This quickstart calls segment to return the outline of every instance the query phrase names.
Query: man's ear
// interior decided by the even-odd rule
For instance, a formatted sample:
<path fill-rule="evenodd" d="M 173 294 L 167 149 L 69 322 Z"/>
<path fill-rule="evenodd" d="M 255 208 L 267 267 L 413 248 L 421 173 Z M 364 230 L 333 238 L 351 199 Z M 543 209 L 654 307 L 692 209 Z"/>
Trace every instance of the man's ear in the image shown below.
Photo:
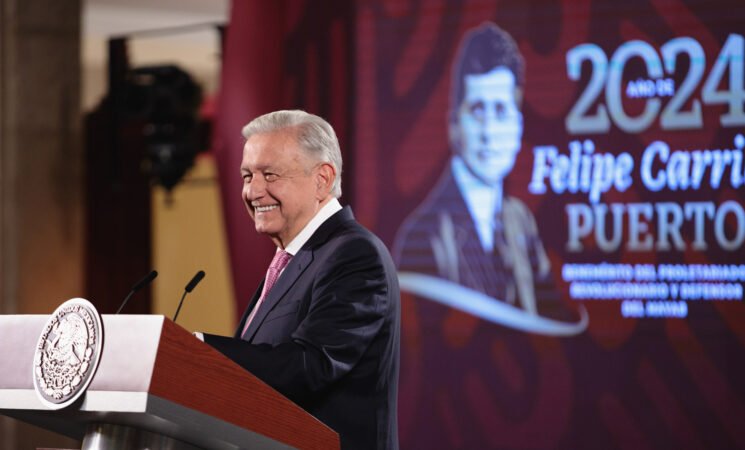
<path fill-rule="evenodd" d="M 518 109 L 522 110 L 523 92 L 522 88 L 516 87 L 514 89 L 514 94 L 515 102 L 518 108 Z"/>
<path fill-rule="evenodd" d="M 451 119 L 448 122 L 448 134 L 451 147 L 453 153 L 460 153 L 460 149 L 462 140 L 462 131 L 460 125 L 457 121 Z"/>
<path fill-rule="evenodd" d="M 327 162 L 322 162 L 318 167 L 316 171 L 315 178 L 317 193 L 319 200 L 324 200 L 329 195 L 336 177 L 336 171 L 333 165 Z"/>

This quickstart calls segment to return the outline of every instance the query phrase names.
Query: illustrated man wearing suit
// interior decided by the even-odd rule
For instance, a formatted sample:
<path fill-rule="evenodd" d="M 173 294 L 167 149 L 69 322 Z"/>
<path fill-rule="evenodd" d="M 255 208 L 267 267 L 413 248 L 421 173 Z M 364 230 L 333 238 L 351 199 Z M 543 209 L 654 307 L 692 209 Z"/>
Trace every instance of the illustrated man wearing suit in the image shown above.
<path fill-rule="evenodd" d="M 243 182 L 242 196 L 257 232 L 267 235 L 278 247 L 265 279 L 249 304 L 233 338 L 204 334 L 204 340 L 315 416 L 340 434 L 342 448 L 397 448 L 397 396 L 399 360 L 400 294 L 394 265 L 386 248 L 378 238 L 356 222 L 349 207 L 342 207 L 337 199 L 341 194 L 340 179 L 342 164 L 338 141 L 332 127 L 321 118 L 301 111 L 279 111 L 259 117 L 243 128 L 246 140 L 241 167 Z"/>
<path fill-rule="evenodd" d="M 397 234 L 393 252 L 399 271 L 430 275 L 468 289 L 458 291 L 441 288 L 427 290 L 432 281 L 402 279 L 402 287 L 466 311 L 509 326 L 519 323 L 525 326 L 527 317 L 538 317 L 537 298 L 556 296 L 550 273 L 550 264 L 540 238 L 534 216 L 521 200 L 504 194 L 504 179 L 512 169 L 521 145 L 523 122 L 521 111 L 524 63 L 517 46 L 510 35 L 492 23 L 485 23 L 464 35 L 453 63 L 448 127 L 452 157 L 439 180 L 422 204 L 404 221 Z M 537 322 L 529 326 L 537 330 L 544 325 Z M 496 300 L 491 304 L 480 293 Z M 480 294 L 469 295 L 473 290 Z"/>

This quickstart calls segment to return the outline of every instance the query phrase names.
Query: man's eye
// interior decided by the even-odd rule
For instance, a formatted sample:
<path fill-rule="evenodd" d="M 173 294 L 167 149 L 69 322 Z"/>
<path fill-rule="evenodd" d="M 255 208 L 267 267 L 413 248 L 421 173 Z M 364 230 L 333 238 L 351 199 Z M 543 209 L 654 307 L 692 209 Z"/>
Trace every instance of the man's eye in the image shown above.
<path fill-rule="evenodd" d="M 266 181 L 269 182 L 275 181 L 279 178 L 277 174 L 271 173 L 266 173 L 265 176 L 264 175 Z"/>
<path fill-rule="evenodd" d="M 244 174 L 243 177 L 244 183 L 250 183 L 252 180 L 252 175 L 250 174 Z"/>
<path fill-rule="evenodd" d="M 484 116 L 484 111 L 485 107 L 483 102 L 477 102 L 475 103 L 474 103 L 469 106 L 469 110 L 471 115 L 478 120 L 483 120 Z"/>
<path fill-rule="evenodd" d="M 503 103 L 497 103 L 495 107 L 496 109 L 496 116 L 498 120 L 503 120 L 506 118 L 507 114 L 507 109 L 505 104 Z"/>

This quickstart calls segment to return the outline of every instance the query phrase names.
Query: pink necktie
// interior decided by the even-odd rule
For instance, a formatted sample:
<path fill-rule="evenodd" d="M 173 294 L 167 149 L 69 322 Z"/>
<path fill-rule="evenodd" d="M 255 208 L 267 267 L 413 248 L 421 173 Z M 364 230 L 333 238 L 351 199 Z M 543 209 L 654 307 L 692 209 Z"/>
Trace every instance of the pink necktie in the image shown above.
<path fill-rule="evenodd" d="M 246 321 L 243 331 L 241 335 L 244 336 L 250 324 L 263 302 L 269 292 L 279 277 L 280 274 L 292 257 L 292 255 L 282 250 L 276 252 L 267 271 L 263 288 L 259 299 L 257 303 L 249 317 Z"/>

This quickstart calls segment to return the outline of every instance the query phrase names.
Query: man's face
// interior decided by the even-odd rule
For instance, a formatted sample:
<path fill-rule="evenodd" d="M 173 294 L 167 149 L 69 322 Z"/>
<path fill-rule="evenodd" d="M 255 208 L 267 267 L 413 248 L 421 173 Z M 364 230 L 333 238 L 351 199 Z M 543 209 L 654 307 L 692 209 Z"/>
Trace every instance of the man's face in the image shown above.
<path fill-rule="evenodd" d="M 300 147 L 291 131 L 280 131 L 253 135 L 245 144 L 241 168 L 243 183 L 242 197 L 255 224 L 256 231 L 268 235 L 282 249 L 298 234 L 317 212 L 320 204 L 318 182 L 314 180 L 317 171 L 313 161 Z"/>
<path fill-rule="evenodd" d="M 462 156 L 467 166 L 473 174 L 487 184 L 495 184 L 503 179 L 513 167 L 516 155 L 520 149 L 522 133 L 522 117 L 515 98 L 515 78 L 512 72 L 504 67 L 498 67 L 487 73 L 469 75 L 465 77 L 465 94 L 463 102 L 458 111 L 458 126 L 461 130 L 453 130 L 456 134 Z"/>

